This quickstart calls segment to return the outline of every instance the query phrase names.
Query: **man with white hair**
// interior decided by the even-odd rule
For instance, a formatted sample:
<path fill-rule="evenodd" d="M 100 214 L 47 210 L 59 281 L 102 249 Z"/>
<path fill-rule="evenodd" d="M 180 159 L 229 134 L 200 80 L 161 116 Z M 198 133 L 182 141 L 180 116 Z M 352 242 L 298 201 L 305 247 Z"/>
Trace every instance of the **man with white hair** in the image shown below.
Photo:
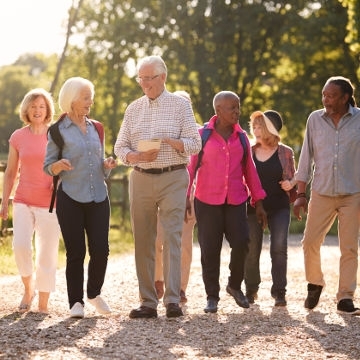
<path fill-rule="evenodd" d="M 135 245 L 135 258 L 137 275 L 139 283 L 140 307 L 131 311 L 130 318 L 150 318 L 157 317 L 158 298 L 155 287 L 155 245 L 157 230 L 157 215 L 163 229 L 164 273 L 165 288 L 164 301 L 167 317 L 176 317 L 184 315 L 179 305 L 181 285 L 181 237 L 186 201 L 186 193 L 189 177 L 186 167 L 189 160 L 189 155 L 198 153 L 201 148 L 201 142 L 191 104 L 186 98 L 168 92 L 165 86 L 167 75 L 167 68 L 162 58 L 158 56 L 150 56 L 140 60 L 137 79 L 145 95 L 128 105 L 114 148 L 115 153 L 125 165 L 134 167 L 130 177 L 130 209 Z"/>

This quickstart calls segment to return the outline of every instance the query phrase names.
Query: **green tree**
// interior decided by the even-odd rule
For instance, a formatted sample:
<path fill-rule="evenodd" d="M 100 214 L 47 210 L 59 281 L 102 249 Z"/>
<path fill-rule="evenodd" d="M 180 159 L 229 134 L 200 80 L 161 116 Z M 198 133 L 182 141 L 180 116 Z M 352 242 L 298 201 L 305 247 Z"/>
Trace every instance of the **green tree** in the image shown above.
<path fill-rule="evenodd" d="M 169 67 L 168 90 L 185 89 L 191 94 L 198 121 L 204 122 L 213 114 L 212 99 L 217 90 L 228 89 L 237 92 L 241 97 L 243 114 L 241 120 L 242 124 L 246 129 L 248 116 L 255 109 L 275 108 L 284 114 L 288 136 L 283 139 L 299 149 L 306 118 L 310 111 L 321 106 L 320 95 L 324 81 L 333 74 L 340 73 L 354 80 L 354 61 L 345 42 L 347 17 L 345 8 L 336 0 L 320 2 L 304 1 L 287 2 L 283 1 L 191 1 L 180 3 L 156 0 L 146 1 L 142 0 L 126 1 L 115 0 L 99 1 L 88 1 L 84 3 L 76 30 L 84 36 L 85 46 L 76 50 L 82 64 L 79 68 L 86 67 L 97 86 L 97 100 L 100 94 L 101 103 L 95 105 L 95 112 L 101 114 L 110 130 L 110 140 L 114 142 L 126 104 L 140 95 L 139 89 L 131 78 L 133 74 L 128 70 L 131 61 L 136 62 L 138 58 L 148 54 L 161 54 Z"/>
<path fill-rule="evenodd" d="M 347 35 L 345 39 L 346 43 L 350 45 L 349 46 L 351 52 L 357 65 L 357 76 L 360 82 L 360 2 L 357 0 L 339 0 L 347 9 L 348 16 L 347 31 Z M 360 95 L 360 88 L 357 93 Z"/>
<path fill-rule="evenodd" d="M 8 151 L 8 140 L 12 132 L 16 129 L 22 126 L 18 113 L 18 107 L 25 93 L 31 88 L 32 78 L 29 74 L 29 66 L 8 66 L 0 68 L 0 125 L 0 153 L 5 155 Z"/>
<path fill-rule="evenodd" d="M 0 153 L 5 155 L 8 151 L 8 139 L 14 130 L 21 127 L 22 123 L 19 117 L 19 106 L 25 94 L 31 89 L 37 87 L 41 87 L 49 91 L 51 82 L 55 69 L 57 59 L 57 55 L 47 56 L 40 54 L 22 54 L 13 65 L 0 67 Z"/>
<path fill-rule="evenodd" d="M 196 116 L 199 122 L 207 121 L 213 113 L 212 98 L 217 91 L 225 89 L 232 90 L 239 94 L 242 104 L 241 125 L 246 128 L 250 113 L 255 110 L 272 108 L 281 112 L 285 118 L 284 141 L 299 151 L 306 118 L 311 111 L 321 106 L 321 89 L 328 76 L 340 74 L 349 77 L 359 90 L 357 73 L 359 69 L 357 41 L 359 35 L 357 26 L 359 6 L 357 1 L 345 0 L 310 1 L 211 0 L 204 1 L 196 0 L 179 2 L 156 0 L 79 0 L 77 17 L 70 17 L 64 56 L 60 61 L 43 67 L 28 57 L 23 59 L 21 64 L 30 66 L 28 76 L 32 79 L 34 69 L 41 69 L 41 74 L 55 78 L 52 89 L 56 100 L 59 88 L 64 80 L 72 76 L 82 76 L 94 81 L 96 91 L 95 102 L 91 116 L 102 121 L 107 128 L 107 152 L 111 153 L 126 107 L 130 102 L 141 95 L 141 90 L 134 80 L 134 66 L 139 58 L 149 54 L 160 54 L 165 60 L 169 69 L 167 86 L 170 91 L 181 89 L 187 90 L 191 95 Z M 70 44 L 71 37 L 81 40 L 75 46 Z M 56 74 L 56 63 L 61 65 Z M 352 29 L 347 25 L 355 23 Z M 0 73 L 0 87 L 3 80 Z M 73 14 L 74 6 L 69 13 Z"/>

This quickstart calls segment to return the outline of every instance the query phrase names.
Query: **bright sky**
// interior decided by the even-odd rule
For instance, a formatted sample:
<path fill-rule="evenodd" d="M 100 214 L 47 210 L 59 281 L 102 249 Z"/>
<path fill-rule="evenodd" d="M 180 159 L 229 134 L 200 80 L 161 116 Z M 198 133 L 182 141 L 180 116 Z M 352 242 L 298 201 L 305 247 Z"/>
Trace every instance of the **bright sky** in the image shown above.
<path fill-rule="evenodd" d="M 61 53 L 65 42 L 65 38 L 67 21 L 67 12 L 72 3 L 72 0 L 0 0 L 0 41 L 1 45 L 0 56 L 0 66 L 8 65 L 16 61 L 19 56 L 25 53 L 40 52 L 46 54 L 57 53 Z"/>

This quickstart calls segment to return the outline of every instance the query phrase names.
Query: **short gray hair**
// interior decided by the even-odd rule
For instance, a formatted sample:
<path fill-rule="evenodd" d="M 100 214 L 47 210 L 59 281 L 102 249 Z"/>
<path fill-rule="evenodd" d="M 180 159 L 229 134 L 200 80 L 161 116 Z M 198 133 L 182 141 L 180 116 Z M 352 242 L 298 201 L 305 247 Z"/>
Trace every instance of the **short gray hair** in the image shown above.
<path fill-rule="evenodd" d="M 220 91 L 214 96 L 213 101 L 213 106 L 215 113 L 216 111 L 216 107 L 223 99 L 230 98 L 237 98 L 239 101 L 240 103 L 240 99 L 239 96 L 235 93 L 231 91 Z"/>
<path fill-rule="evenodd" d="M 156 73 L 162 74 L 163 73 L 167 74 L 167 67 L 164 61 L 160 56 L 152 55 L 150 56 L 148 56 L 140 60 L 137 66 L 137 72 L 139 72 L 140 68 L 144 65 L 154 65 L 154 66 Z"/>
<path fill-rule="evenodd" d="M 93 98 L 95 93 L 95 92 L 93 83 L 87 79 L 80 77 L 72 77 L 65 81 L 65 82 L 61 88 L 59 94 L 59 106 L 62 111 L 67 113 L 71 111 L 71 106 L 74 101 L 78 100 L 81 90 L 86 87 L 90 89 Z"/>

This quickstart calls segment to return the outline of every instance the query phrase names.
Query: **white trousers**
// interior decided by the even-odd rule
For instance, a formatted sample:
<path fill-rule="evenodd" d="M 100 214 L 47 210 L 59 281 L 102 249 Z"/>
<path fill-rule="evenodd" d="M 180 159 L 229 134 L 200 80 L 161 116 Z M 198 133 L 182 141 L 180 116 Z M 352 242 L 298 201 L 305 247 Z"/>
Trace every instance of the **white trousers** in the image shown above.
<path fill-rule="evenodd" d="M 17 266 L 21 277 L 25 277 L 32 276 L 35 271 L 35 289 L 41 292 L 51 292 L 55 290 L 55 283 L 58 255 L 59 238 L 61 233 L 56 214 L 55 212 L 49 213 L 47 208 L 32 207 L 21 203 L 13 203 L 13 249 Z"/>

